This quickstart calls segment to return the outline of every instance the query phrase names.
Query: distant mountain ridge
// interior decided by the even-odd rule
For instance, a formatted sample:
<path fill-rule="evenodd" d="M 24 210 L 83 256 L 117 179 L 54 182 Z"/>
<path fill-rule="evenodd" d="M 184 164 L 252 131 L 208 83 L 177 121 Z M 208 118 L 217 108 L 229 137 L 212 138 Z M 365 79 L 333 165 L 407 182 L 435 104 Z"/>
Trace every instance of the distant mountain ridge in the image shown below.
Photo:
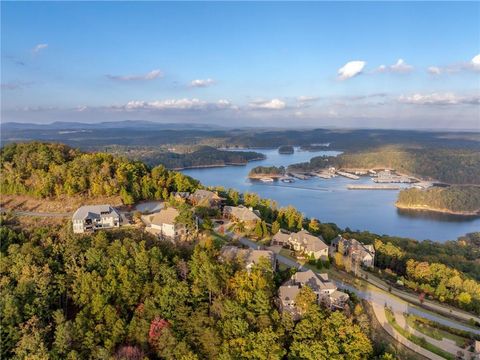
<path fill-rule="evenodd" d="M 125 120 L 121 121 L 108 121 L 96 123 L 69 122 L 65 121 L 59 121 L 46 124 L 13 122 L 8 122 L 0 124 L 1 130 L 30 130 L 34 129 L 57 130 L 73 130 L 99 128 L 99 127 L 104 128 L 145 128 L 168 129 L 175 130 L 188 129 L 207 130 L 220 129 L 225 128 L 219 125 L 208 124 L 184 123 L 165 123 L 142 120 Z"/>

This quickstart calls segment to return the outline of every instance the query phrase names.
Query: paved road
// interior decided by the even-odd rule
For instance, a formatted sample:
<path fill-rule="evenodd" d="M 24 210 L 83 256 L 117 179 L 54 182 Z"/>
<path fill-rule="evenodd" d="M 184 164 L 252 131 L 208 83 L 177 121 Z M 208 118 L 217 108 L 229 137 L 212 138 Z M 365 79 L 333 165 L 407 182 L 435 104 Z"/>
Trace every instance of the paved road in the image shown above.
<path fill-rule="evenodd" d="M 454 308 L 453 307 L 429 300 L 425 300 L 423 305 L 432 310 L 443 314 L 447 316 L 454 316 L 462 320 L 469 321 L 471 318 L 480 323 L 480 317 L 470 313 Z M 363 276 L 368 275 L 367 281 L 371 284 L 383 290 L 388 291 L 388 285 L 381 279 L 376 276 L 366 272 L 363 270 L 359 270 Z M 421 305 L 421 304 L 417 296 L 411 294 L 394 288 L 393 287 L 391 293 L 409 302 L 417 305 Z"/>
<path fill-rule="evenodd" d="M 400 313 L 394 313 L 395 319 L 397 323 L 401 328 L 406 329 L 410 333 L 420 338 L 424 338 L 431 344 L 437 347 L 446 351 L 455 356 L 460 352 L 464 353 L 464 358 L 469 360 L 473 358 L 473 354 L 471 352 L 456 345 L 455 341 L 445 338 L 438 340 L 424 334 L 408 325 L 404 315 Z"/>
<path fill-rule="evenodd" d="M 480 335 L 480 329 L 472 328 L 454 320 L 429 311 L 416 306 L 402 299 L 397 296 L 379 288 L 360 290 L 348 284 L 336 281 L 339 288 L 348 290 L 356 294 L 361 298 L 369 301 L 382 307 L 383 308 L 385 304 L 392 308 L 393 311 L 401 313 L 409 313 L 417 315 L 424 318 L 432 320 L 450 327 L 474 333 Z M 304 267 L 297 262 L 284 256 L 277 254 L 278 261 L 290 267 L 294 267 L 300 269 Z M 255 249 L 262 248 L 262 246 L 246 238 L 242 237 L 237 239 L 241 244 Z M 234 234 L 228 233 L 231 237 Z"/>
<path fill-rule="evenodd" d="M 385 310 L 383 306 L 375 303 L 372 303 L 373 310 L 377 319 L 387 333 L 403 345 L 419 354 L 420 354 L 429 359 L 436 360 L 446 360 L 432 352 L 431 352 L 412 342 L 398 333 L 398 331 L 389 324 L 385 314 Z"/>
<path fill-rule="evenodd" d="M 24 211 L 20 210 L 16 210 L 8 211 L 2 208 L 0 208 L 0 213 L 9 212 L 17 216 L 32 216 L 41 217 L 60 218 L 71 217 L 73 213 L 60 213 L 42 212 Z"/>

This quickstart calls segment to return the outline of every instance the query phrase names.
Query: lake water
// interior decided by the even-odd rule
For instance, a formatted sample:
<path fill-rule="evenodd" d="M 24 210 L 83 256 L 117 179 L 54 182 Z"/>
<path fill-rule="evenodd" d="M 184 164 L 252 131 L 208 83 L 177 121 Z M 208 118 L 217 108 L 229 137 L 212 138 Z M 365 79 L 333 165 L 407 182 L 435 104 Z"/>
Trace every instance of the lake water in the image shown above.
<path fill-rule="evenodd" d="M 222 186 L 226 188 L 233 188 L 242 192 L 248 191 L 258 193 L 261 197 L 276 200 L 280 206 L 292 205 L 303 212 L 305 216 L 318 218 L 322 222 L 332 222 L 343 228 L 348 227 L 353 230 L 366 230 L 379 234 L 385 234 L 412 238 L 420 240 L 428 239 L 436 241 L 454 240 L 469 232 L 480 231 L 480 218 L 467 218 L 455 216 L 429 213 L 407 212 L 397 210 L 394 204 L 397 198 L 398 190 L 347 190 L 347 184 L 374 184 L 370 177 L 362 177 L 358 180 L 352 180 L 340 176 L 330 179 L 323 179 L 315 177 L 308 180 L 296 180 L 290 184 L 281 182 L 269 183 L 264 183 L 257 181 L 250 181 L 247 177 L 249 170 L 256 166 L 286 166 L 290 164 L 307 161 L 314 156 L 325 155 L 336 155 L 340 153 L 333 151 L 315 152 L 297 151 L 290 155 L 282 155 L 276 150 L 254 150 L 266 155 L 267 159 L 248 163 L 246 166 L 234 166 L 183 170 L 183 173 L 199 180 L 206 186 Z"/>

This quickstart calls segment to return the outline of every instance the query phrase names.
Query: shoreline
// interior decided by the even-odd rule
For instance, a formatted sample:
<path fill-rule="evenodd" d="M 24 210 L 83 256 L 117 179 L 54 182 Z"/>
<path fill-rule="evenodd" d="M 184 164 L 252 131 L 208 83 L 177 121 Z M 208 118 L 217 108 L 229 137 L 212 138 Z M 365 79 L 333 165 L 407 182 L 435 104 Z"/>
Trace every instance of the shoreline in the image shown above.
<path fill-rule="evenodd" d="M 480 217 L 480 210 L 474 211 L 453 211 L 453 210 L 433 208 L 428 206 L 420 205 L 415 205 L 411 206 L 401 205 L 396 202 L 394 206 L 398 209 L 405 210 L 409 210 L 421 212 L 431 212 L 444 214 L 448 215 L 452 215 L 469 217 L 476 216 Z"/>
<path fill-rule="evenodd" d="M 285 175 L 283 174 L 250 174 L 247 177 L 250 179 L 254 179 L 258 180 L 259 179 L 266 178 L 279 179 L 285 177 Z"/>
<path fill-rule="evenodd" d="M 177 171 L 193 169 L 212 168 L 216 168 L 232 166 L 246 166 L 249 162 L 265 160 L 265 156 L 261 158 L 257 158 L 248 160 L 246 162 L 242 163 L 231 163 L 217 164 L 197 165 L 181 167 L 174 168 L 168 169 L 170 170 Z"/>

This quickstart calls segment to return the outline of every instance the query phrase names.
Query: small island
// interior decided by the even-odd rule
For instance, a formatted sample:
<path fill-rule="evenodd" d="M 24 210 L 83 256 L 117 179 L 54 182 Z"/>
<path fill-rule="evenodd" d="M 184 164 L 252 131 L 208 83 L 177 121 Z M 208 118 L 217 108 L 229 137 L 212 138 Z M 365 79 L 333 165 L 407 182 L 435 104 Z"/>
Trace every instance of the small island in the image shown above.
<path fill-rule="evenodd" d="M 293 154 L 294 152 L 294 147 L 289 145 L 282 145 L 284 146 L 280 146 L 278 149 L 279 154 Z"/>
<path fill-rule="evenodd" d="M 248 176 L 251 179 L 276 179 L 281 178 L 285 176 L 285 168 L 282 166 L 278 167 L 274 166 L 266 167 L 268 166 L 258 166 L 253 168 L 252 168 Z"/>
<path fill-rule="evenodd" d="M 398 199 L 395 206 L 400 209 L 438 212 L 455 215 L 471 216 L 480 215 L 480 187 L 476 186 L 466 186 L 454 185 L 446 187 L 434 187 L 424 190 L 413 188 L 402 190 L 399 194 Z"/>

